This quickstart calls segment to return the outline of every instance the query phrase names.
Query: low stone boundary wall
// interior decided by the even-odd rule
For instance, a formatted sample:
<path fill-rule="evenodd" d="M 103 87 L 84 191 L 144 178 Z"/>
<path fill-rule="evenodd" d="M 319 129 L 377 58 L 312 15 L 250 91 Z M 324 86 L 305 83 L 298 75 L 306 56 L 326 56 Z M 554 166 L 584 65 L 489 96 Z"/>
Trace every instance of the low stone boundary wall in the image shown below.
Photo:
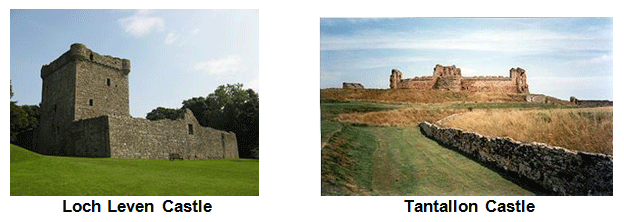
<path fill-rule="evenodd" d="M 419 123 L 422 134 L 449 148 L 456 149 L 484 163 L 493 165 L 503 170 L 517 174 L 523 179 L 528 179 L 537 183 L 547 190 L 558 195 L 613 195 L 613 157 L 609 155 L 572 151 L 558 147 L 552 147 L 539 143 L 520 143 L 508 138 L 491 138 L 474 133 L 452 128 L 443 128 L 427 122 Z"/>

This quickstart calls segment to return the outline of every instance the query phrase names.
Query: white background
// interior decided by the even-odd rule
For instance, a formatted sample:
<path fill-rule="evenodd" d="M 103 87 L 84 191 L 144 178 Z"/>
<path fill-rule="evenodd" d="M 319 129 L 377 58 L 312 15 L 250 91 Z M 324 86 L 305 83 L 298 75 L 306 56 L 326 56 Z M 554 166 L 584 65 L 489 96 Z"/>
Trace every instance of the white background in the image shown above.
<path fill-rule="evenodd" d="M 85 221 L 138 220 L 144 219 L 162 221 L 197 220 L 208 221 L 289 221 L 294 220 L 319 221 L 432 220 L 476 220 L 525 221 L 529 220 L 586 221 L 622 218 L 621 166 L 617 163 L 614 172 L 614 196 L 610 197 L 330 197 L 320 197 L 320 170 L 319 43 L 320 17 L 524 17 L 614 17 L 614 83 L 620 83 L 623 79 L 618 76 L 620 69 L 621 10 L 612 1 L 594 1 L 550 3 L 545 1 L 427 1 L 381 1 L 234 1 L 202 3 L 198 1 L 174 1 L 175 5 L 159 5 L 152 2 L 98 1 L 98 5 L 51 2 L 23 1 L 5 3 L 2 11 L 4 44 L 0 44 L 4 57 L 3 87 L 9 80 L 9 9 L 26 8 L 242 8 L 260 9 L 260 116 L 260 196 L 254 197 L 115 197 L 10 197 L 10 171 L 8 137 L 4 138 L 7 145 L 2 154 L 2 199 L 0 207 L 4 220 L 81 220 Z M 453 200 L 479 203 L 479 213 L 407 213 L 405 199 L 412 199 L 416 202 L 447 202 Z M 162 202 L 170 198 L 177 202 L 190 202 L 200 199 L 213 205 L 213 211 L 209 213 L 165 213 L 162 209 Z M 524 200 L 535 204 L 535 213 L 488 213 L 485 209 L 485 202 L 491 199 L 501 202 L 512 202 Z M 156 208 L 154 213 L 105 213 L 108 199 L 116 203 L 125 202 L 152 202 Z M 95 200 L 101 204 L 103 213 L 62 213 L 62 200 L 72 203 Z M 614 156 L 618 156 L 621 140 L 618 96 L 621 90 L 614 86 Z M 5 127 L 5 135 L 9 133 L 9 108 L 5 105 L 2 122 Z"/>

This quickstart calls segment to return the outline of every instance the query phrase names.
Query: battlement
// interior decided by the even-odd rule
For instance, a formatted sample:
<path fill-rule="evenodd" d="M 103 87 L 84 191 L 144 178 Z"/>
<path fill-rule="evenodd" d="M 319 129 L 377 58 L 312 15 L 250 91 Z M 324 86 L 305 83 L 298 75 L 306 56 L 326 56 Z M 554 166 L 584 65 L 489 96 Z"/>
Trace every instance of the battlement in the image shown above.
<path fill-rule="evenodd" d="M 126 75 L 128 75 L 130 71 L 130 61 L 127 59 L 123 59 L 106 55 L 101 55 L 96 53 L 89 49 L 85 45 L 78 43 L 76 43 L 71 45 L 69 50 L 52 62 L 47 65 L 43 65 L 41 71 L 41 78 L 44 78 L 62 67 L 66 64 L 73 61 L 78 61 L 76 60 L 91 62 L 102 66 L 121 71 Z"/>

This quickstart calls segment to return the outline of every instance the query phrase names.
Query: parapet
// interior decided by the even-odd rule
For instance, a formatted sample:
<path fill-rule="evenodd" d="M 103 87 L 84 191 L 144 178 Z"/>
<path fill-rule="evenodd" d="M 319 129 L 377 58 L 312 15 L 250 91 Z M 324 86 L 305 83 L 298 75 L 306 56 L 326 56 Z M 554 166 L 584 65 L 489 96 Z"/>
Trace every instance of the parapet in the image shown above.
<path fill-rule="evenodd" d="M 87 61 L 121 71 L 125 74 L 129 74 L 130 70 L 130 61 L 127 59 L 123 59 L 114 57 L 107 55 L 101 55 L 96 53 L 89 49 L 85 45 L 78 43 L 70 45 L 70 49 L 58 58 L 49 64 L 42 66 L 41 73 L 41 79 L 52 73 L 66 64 L 72 61 Z"/>

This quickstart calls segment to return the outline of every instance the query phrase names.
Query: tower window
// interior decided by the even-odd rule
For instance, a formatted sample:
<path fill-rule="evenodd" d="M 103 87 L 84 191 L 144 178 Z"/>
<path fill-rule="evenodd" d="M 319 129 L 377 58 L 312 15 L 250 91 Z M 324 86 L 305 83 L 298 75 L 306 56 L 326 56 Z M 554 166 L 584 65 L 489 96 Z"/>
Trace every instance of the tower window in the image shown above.
<path fill-rule="evenodd" d="M 93 106 L 93 99 L 89 99 L 89 105 L 92 106 Z"/>
<path fill-rule="evenodd" d="M 90 54 L 90 60 L 93 61 L 93 54 Z"/>
<path fill-rule="evenodd" d="M 107 78 L 107 86 L 110 86 L 111 84 L 110 78 Z"/>
<path fill-rule="evenodd" d="M 57 111 L 57 107 L 56 103 L 53 107 L 53 111 L 56 112 Z"/>
<path fill-rule="evenodd" d="M 189 135 L 193 135 L 193 124 L 188 124 Z"/>

